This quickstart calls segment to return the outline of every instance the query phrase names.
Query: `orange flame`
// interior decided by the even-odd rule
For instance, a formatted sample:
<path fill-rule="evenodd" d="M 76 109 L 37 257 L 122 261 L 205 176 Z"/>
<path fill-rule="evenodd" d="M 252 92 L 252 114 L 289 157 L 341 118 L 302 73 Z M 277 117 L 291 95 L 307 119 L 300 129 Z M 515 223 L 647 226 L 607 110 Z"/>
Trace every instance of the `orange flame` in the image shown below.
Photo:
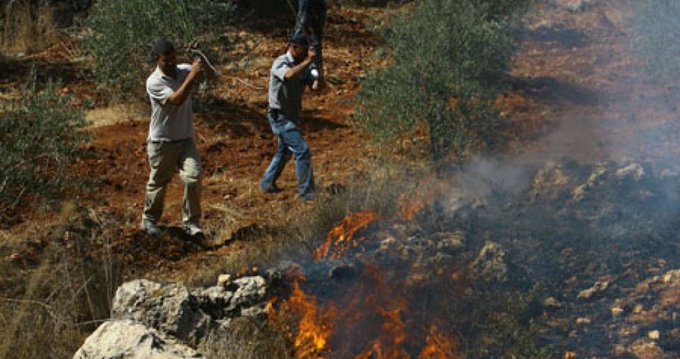
<path fill-rule="evenodd" d="M 314 252 L 314 260 L 318 261 L 329 256 L 330 251 L 333 247 L 334 252 L 331 258 L 336 259 L 340 258 L 347 251 L 358 246 L 358 241 L 353 241 L 355 233 L 364 228 L 380 218 L 376 213 L 368 211 L 363 211 L 357 213 L 351 214 L 345 218 L 337 225 L 330 230 L 327 235 L 326 242 Z M 363 237 L 357 240 L 363 240 Z"/>
<path fill-rule="evenodd" d="M 401 318 L 401 313 L 405 306 L 405 302 L 401 301 L 396 305 L 400 306 L 391 310 L 381 309 L 380 312 L 385 321 L 381 324 L 381 335 L 372 345 L 370 350 L 355 357 L 355 359 L 407 359 L 411 358 L 402 346 L 406 340 L 405 329 L 406 326 Z"/>
<path fill-rule="evenodd" d="M 302 359 L 323 357 L 323 354 L 329 351 L 328 340 L 333 332 L 333 323 L 335 316 L 335 308 L 331 306 L 322 310 L 318 310 L 316 298 L 303 292 L 299 285 L 299 281 L 295 281 L 292 294 L 290 298 L 282 304 L 280 309 L 277 313 L 273 308 L 274 302 L 270 302 L 267 308 L 271 322 L 275 322 L 279 321 L 284 322 L 298 322 L 294 342 L 296 357 Z"/>
<path fill-rule="evenodd" d="M 455 339 L 451 339 L 443 334 L 438 327 L 434 325 L 430 327 L 425 346 L 418 357 L 420 359 L 446 359 L 461 358 L 458 354 L 458 343 Z"/>

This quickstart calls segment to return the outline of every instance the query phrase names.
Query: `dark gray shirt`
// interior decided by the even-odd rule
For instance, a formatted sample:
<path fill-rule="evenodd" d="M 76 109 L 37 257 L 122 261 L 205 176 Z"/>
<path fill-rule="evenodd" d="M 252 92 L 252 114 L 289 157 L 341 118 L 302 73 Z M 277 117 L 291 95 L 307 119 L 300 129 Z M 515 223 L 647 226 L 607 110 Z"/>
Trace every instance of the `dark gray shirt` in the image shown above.
<path fill-rule="evenodd" d="M 298 77 L 290 80 L 285 80 L 285 74 L 288 70 L 297 65 L 289 52 L 278 57 L 273 63 L 270 74 L 270 80 L 268 97 L 269 109 L 274 111 L 275 116 L 269 116 L 270 124 L 275 134 L 298 127 L 299 123 L 304 86 L 311 83 L 313 79 L 309 68 L 305 69 Z"/>

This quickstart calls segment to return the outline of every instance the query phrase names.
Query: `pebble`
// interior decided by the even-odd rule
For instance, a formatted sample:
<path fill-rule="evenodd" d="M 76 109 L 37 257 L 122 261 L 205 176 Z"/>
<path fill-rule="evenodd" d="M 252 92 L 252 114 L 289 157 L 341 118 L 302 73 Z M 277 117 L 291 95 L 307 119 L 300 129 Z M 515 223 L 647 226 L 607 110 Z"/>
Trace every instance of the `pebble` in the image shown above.
<path fill-rule="evenodd" d="M 660 337 L 660 333 L 658 330 L 649 331 L 647 335 L 649 339 L 656 341 L 658 341 Z"/>
<path fill-rule="evenodd" d="M 544 307 L 558 309 L 563 307 L 564 306 L 553 297 L 548 297 L 543 301 L 543 305 Z"/>
<path fill-rule="evenodd" d="M 222 274 L 218 276 L 218 278 L 217 282 L 218 286 L 226 287 L 227 286 L 232 282 L 232 276 L 229 274 Z"/>
<path fill-rule="evenodd" d="M 588 325 L 591 323 L 591 319 L 590 319 L 586 317 L 576 318 L 576 324 L 579 325 Z"/>

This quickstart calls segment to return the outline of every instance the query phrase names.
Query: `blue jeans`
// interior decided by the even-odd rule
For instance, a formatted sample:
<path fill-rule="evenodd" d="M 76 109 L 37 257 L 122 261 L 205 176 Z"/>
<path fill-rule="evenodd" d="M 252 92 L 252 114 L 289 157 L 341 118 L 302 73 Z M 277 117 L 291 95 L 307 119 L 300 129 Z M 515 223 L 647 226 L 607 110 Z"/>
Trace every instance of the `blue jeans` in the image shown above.
<path fill-rule="evenodd" d="M 287 162 L 291 159 L 291 155 L 295 155 L 296 173 L 298 183 L 299 195 L 303 197 L 308 194 L 314 193 L 315 188 L 311 163 L 311 154 L 307 144 L 302 137 L 301 133 L 297 128 L 293 128 L 278 134 L 278 143 L 277 150 L 270 165 L 265 172 L 260 182 L 260 189 L 266 192 L 274 188 L 275 184 Z"/>

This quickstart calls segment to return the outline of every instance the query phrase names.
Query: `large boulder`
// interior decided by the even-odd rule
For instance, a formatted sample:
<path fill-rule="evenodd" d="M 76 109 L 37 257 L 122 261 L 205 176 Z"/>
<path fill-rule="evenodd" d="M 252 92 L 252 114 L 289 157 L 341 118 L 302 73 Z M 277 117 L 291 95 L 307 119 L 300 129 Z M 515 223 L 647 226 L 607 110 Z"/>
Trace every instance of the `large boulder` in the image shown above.
<path fill-rule="evenodd" d="M 199 302 L 189 291 L 186 287 L 175 284 L 161 284 L 145 280 L 136 280 L 122 284 L 117 291 L 112 306 L 112 319 L 129 319 L 168 334 L 192 345 L 197 345 L 208 333 L 212 324 L 211 318 L 201 310 Z"/>
<path fill-rule="evenodd" d="M 184 345 L 156 330 L 130 320 L 113 320 L 106 322 L 90 335 L 80 349 L 74 355 L 73 359 L 103 359 L 107 358 L 126 359 L 130 358 L 149 359 L 166 359 L 205 358 L 202 354 L 189 347 Z"/>

